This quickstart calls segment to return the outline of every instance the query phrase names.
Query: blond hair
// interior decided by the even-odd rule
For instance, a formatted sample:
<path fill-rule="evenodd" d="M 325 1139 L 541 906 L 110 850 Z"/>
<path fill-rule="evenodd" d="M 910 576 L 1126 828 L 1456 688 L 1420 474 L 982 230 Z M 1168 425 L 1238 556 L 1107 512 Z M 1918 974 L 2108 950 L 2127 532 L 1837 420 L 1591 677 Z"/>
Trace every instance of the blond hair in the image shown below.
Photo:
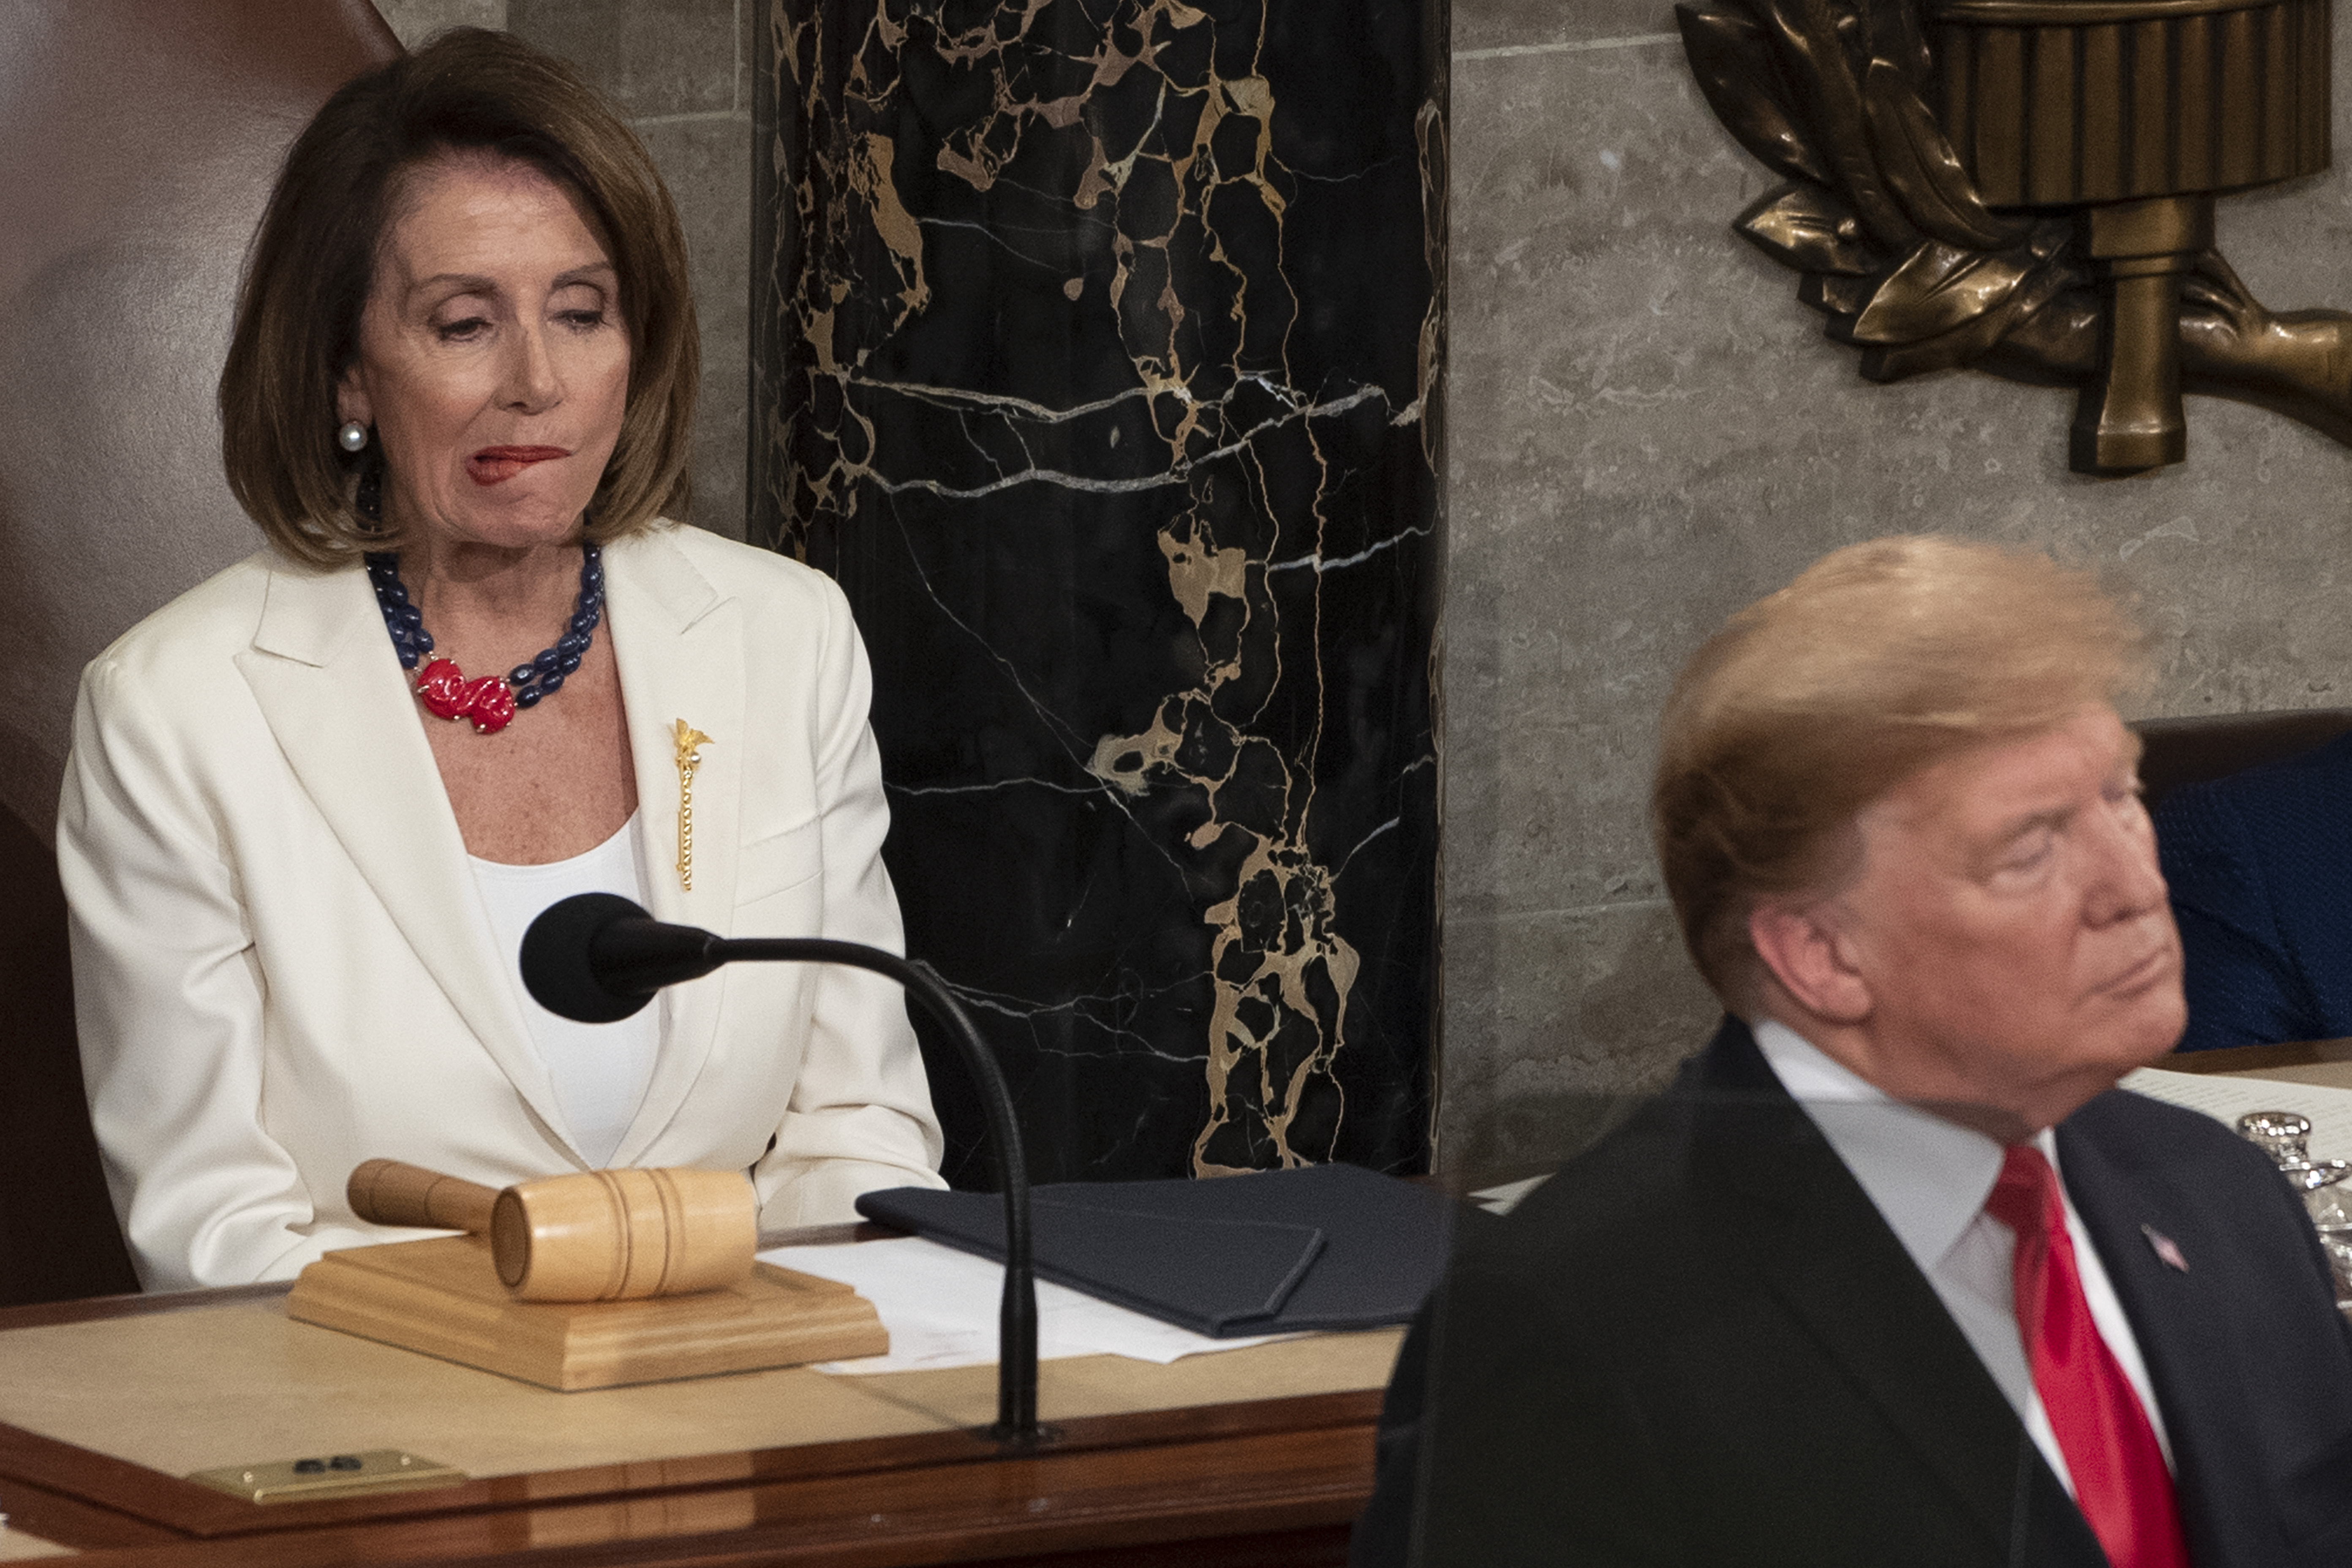
<path fill-rule="evenodd" d="M 1689 953 L 1712 987 L 1736 1012 L 1753 1005 L 1757 970 L 1747 919 L 1761 899 L 1829 887 L 1853 849 L 1848 827 L 1867 804 L 1929 765 L 1979 743 L 2035 734 L 2066 721 L 2086 702 L 2113 700 L 2146 678 L 2146 638 L 2130 612 L 2090 576 L 2036 552 L 1927 535 L 1874 540 L 1831 552 L 1782 589 L 1737 613 L 1685 666 L 1665 707 L 1650 809 L 1654 844 Z"/>

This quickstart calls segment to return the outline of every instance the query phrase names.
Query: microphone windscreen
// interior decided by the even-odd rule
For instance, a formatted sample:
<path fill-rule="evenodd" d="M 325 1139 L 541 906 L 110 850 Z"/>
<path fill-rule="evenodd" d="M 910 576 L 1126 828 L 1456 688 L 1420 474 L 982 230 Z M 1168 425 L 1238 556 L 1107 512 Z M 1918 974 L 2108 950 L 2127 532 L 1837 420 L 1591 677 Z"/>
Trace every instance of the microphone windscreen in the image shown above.
<path fill-rule="evenodd" d="M 635 1015 L 651 999 L 651 992 L 627 995 L 606 988 L 591 960 L 595 937 L 619 921 L 648 921 L 647 911 L 629 900 L 610 893 L 583 893 L 562 900 L 535 917 L 520 946 L 520 972 L 527 991 L 544 1009 L 576 1022 L 596 1024 L 614 1022 Z"/>

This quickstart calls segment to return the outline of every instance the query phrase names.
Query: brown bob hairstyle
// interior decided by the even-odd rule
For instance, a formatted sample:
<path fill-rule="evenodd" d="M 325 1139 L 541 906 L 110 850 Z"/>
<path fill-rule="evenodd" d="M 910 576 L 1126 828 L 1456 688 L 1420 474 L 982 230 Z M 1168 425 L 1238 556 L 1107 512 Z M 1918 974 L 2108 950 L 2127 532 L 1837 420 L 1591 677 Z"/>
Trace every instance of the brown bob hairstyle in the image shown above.
<path fill-rule="evenodd" d="M 1855 816 L 1876 798 L 1932 764 L 1981 743 L 2027 738 L 2064 723 L 2087 702 L 2111 701 L 2146 679 L 2146 638 L 2131 614 L 2090 576 L 2038 553 L 1937 537 L 1907 537 L 1858 543 L 1826 555 L 1784 588 L 1735 614 L 1685 666 L 1666 704 L 1651 804 L 1653 841 L 1689 953 L 1730 1011 L 1746 1016 L 1760 998 L 1748 916 L 1765 899 L 1830 890 L 1856 866 Z"/>
<path fill-rule="evenodd" d="M 358 353 L 360 325 L 381 245 L 397 215 L 404 174 L 443 154 L 480 150 L 534 166 L 582 202 L 613 258 L 633 356 L 623 431 L 589 509 L 588 538 L 600 542 L 645 528 L 660 513 L 683 514 L 699 353 L 684 236 L 674 206 L 642 142 L 605 101 L 565 64 L 504 33 L 459 27 L 336 91 L 289 149 L 247 259 L 219 396 L 225 468 L 232 493 L 283 553 L 328 566 L 401 543 L 388 524 L 360 517 L 353 500 L 362 464 L 382 461 L 375 443 L 355 458 L 337 443 L 336 385 Z"/>

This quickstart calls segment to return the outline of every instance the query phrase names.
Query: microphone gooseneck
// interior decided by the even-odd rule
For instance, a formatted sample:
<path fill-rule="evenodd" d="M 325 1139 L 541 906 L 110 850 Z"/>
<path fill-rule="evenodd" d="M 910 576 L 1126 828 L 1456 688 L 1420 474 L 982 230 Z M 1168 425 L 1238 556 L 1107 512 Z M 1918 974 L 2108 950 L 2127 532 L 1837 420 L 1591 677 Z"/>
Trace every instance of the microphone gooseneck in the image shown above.
<path fill-rule="evenodd" d="M 560 900 L 535 918 L 521 944 L 520 965 L 526 989 L 547 1010 L 583 1023 L 612 1022 L 633 1016 L 662 987 L 699 977 L 728 963 L 741 961 L 834 963 L 862 968 L 897 981 L 945 1026 L 978 1084 L 1005 1204 L 1005 1276 L 1000 1316 L 999 1413 L 990 1435 L 1005 1443 L 1029 1447 L 1041 1440 L 1036 1411 L 1036 1313 L 1025 1159 L 1009 1089 L 992 1053 L 952 994 L 929 965 L 865 944 L 814 938 L 723 939 L 699 929 L 656 921 L 642 907 L 616 895 L 589 892 Z"/>

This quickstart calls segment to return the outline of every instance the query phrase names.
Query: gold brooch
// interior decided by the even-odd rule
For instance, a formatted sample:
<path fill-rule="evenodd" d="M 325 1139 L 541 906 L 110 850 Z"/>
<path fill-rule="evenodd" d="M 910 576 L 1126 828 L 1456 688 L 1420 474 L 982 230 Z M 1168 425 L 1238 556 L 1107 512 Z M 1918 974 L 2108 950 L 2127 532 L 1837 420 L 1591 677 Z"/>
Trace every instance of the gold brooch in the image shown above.
<path fill-rule="evenodd" d="M 680 797 L 677 868 L 683 890 L 692 890 L 692 784 L 699 763 L 698 749 L 711 740 L 681 719 L 675 721 L 676 760 L 679 776 Z"/>

